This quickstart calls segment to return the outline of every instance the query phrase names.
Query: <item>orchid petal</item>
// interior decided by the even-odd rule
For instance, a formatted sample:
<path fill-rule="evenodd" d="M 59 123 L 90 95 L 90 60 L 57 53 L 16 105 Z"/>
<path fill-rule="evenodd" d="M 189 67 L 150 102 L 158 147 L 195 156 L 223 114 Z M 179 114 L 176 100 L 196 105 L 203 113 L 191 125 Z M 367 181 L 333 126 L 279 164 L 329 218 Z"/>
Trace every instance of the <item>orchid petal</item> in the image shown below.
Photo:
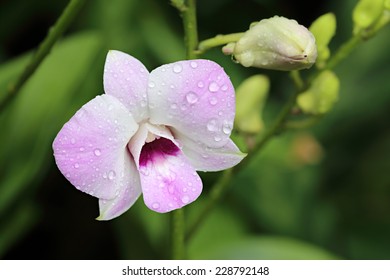
<path fill-rule="evenodd" d="M 168 212 L 182 207 L 196 200 L 202 190 L 202 183 L 199 176 L 181 151 L 171 140 L 164 138 L 159 138 L 152 142 L 146 143 L 142 150 L 139 165 L 140 176 L 144 202 L 151 210 L 162 213 Z"/>
<path fill-rule="evenodd" d="M 162 124 L 172 127 L 196 142 L 202 143 L 212 148 L 222 147 L 227 143 L 232 130 L 235 112 L 235 100 L 234 89 L 230 80 L 221 66 L 211 61 L 205 60 L 190 60 L 188 61 L 181 61 L 171 64 L 164 65 L 154 70 L 150 73 L 148 94 L 149 102 L 150 122 L 154 124 Z"/>
<path fill-rule="evenodd" d="M 142 63 L 135 58 L 125 53 L 118 51 L 112 50 L 108 52 L 105 64 L 104 71 L 104 90 L 106 94 L 114 96 L 125 105 L 132 114 L 136 122 L 138 123 L 148 117 L 147 98 L 147 87 L 149 72 Z"/>
<path fill-rule="evenodd" d="M 197 170 L 204 171 L 219 171 L 230 168 L 238 164 L 246 155 L 245 153 L 242 153 L 232 140 L 228 138 L 228 142 L 222 147 L 216 148 L 212 148 L 207 146 L 203 144 L 199 144 L 186 137 L 186 136 L 179 133 L 175 133 L 177 140 L 182 147 L 183 152 L 187 157 L 192 166 Z"/>
<path fill-rule="evenodd" d="M 78 189 L 89 194 L 102 199 L 114 199 L 123 187 L 120 174 L 127 172 L 125 168 L 125 162 L 129 160 L 130 155 L 127 151 L 127 143 L 137 130 L 138 126 L 125 106 L 114 97 L 109 95 L 101 95 L 88 102 L 66 123 L 56 137 L 53 143 L 54 156 L 58 167 L 68 180 Z"/>
<path fill-rule="evenodd" d="M 114 218 L 122 214 L 128 210 L 135 202 L 141 194 L 141 189 L 140 178 L 136 167 L 134 162 L 129 155 L 128 157 L 125 157 L 124 172 L 120 175 L 122 179 L 121 183 L 121 187 L 118 192 L 116 197 L 111 200 L 99 199 L 99 203 L 100 215 L 96 220 L 109 220 Z"/>

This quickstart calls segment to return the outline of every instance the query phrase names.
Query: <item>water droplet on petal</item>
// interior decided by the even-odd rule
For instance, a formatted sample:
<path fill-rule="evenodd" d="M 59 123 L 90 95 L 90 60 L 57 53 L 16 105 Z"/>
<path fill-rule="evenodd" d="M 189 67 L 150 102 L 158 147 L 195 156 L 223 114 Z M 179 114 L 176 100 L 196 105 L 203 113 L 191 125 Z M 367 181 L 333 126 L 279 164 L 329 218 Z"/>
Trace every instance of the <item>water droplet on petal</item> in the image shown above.
<path fill-rule="evenodd" d="M 77 168 L 75 169 L 79 168 L 79 164 L 77 163 L 75 163 L 74 166 L 74 168 Z"/>
<path fill-rule="evenodd" d="M 213 132 L 218 130 L 218 125 L 216 120 L 215 119 L 211 119 L 207 124 L 207 129 L 208 131 Z"/>
<path fill-rule="evenodd" d="M 223 85 L 221 88 L 222 91 L 226 91 L 228 88 L 228 86 L 227 85 Z"/>
<path fill-rule="evenodd" d="M 152 204 L 152 208 L 155 209 L 156 209 L 160 208 L 160 204 L 157 202 L 156 202 Z"/>
<path fill-rule="evenodd" d="M 173 67 L 173 72 L 178 73 L 180 73 L 182 70 L 182 66 L 179 64 L 175 64 Z"/>
<path fill-rule="evenodd" d="M 177 109 L 177 105 L 178 104 L 174 103 L 173 104 L 172 103 L 170 107 L 172 108 L 170 109 Z"/>
<path fill-rule="evenodd" d="M 195 104 L 198 100 L 199 99 L 197 94 L 193 92 L 189 92 L 188 94 L 187 92 L 186 99 L 189 104 Z"/>
<path fill-rule="evenodd" d="M 114 179 L 116 175 L 115 171 L 111 170 L 112 171 L 109 171 L 108 175 L 108 179 L 111 180 L 113 180 Z"/>
<path fill-rule="evenodd" d="M 182 203 L 186 204 L 189 203 L 190 199 L 189 196 L 185 195 L 181 198 Z"/>
<path fill-rule="evenodd" d="M 155 87 L 155 83 L 153 82 L 149 82 L 148 86 L 151 88 L 154 88 Z"/>
<path fill-rule="evenodd" d="M 86 149 L 83 147 L 81 147 L 79 148 L 80 152 L 82 152 Z"/>
<path fill-rule="evenodd" d="M 73 137 L 71 140 L 71 144 L 75 144 L 76 142 L 76 141 Z"/>
<path fill-rule="evenodd" d="M 214 139 L 217 143 L 218 142 L 222 140 L 222 138 L 218 136 L 215 136 Z"/>
<path fill-rule="evenodd" d="M 208 88 L 210 92 L 217 92 L 219 89 L 219 87 L 217 83 L 216 82 L 212 82 L 210 83 Z"/>
<path fill-rule="evenodd" d="M 192 68 L 195 68 L 193 69 L 197 68 L 198 64 L 196 63 L 198 62 L 192 61 L 190 64 Z"/>
<path fill-rule="evenodd" d="M 232 126 L 228 123 L 224 123 L 223 127 L 222 129 L 224 133 L 228 135 L 229 134 L 230 134 L 232 130 Z"/>
<path fill-rule="evenodd" d="M 203 88 L 204 87 L 204 83 L 201 81 L 199 81 L 197 85 L 198 85 L 199 88 Z"/>
<path fill-rule="evenodd" d="M 218 99 L 216 97 L 212 97 L 209 99 L 209 103 L 212 105 L 216 105 L 218 103 Z"/>
<path fill-rule="evenodd" d="M 101 150 L 99 149 L 95 149 L 94 152 L 95 156 L 100 156 L 101 154 Z"/>

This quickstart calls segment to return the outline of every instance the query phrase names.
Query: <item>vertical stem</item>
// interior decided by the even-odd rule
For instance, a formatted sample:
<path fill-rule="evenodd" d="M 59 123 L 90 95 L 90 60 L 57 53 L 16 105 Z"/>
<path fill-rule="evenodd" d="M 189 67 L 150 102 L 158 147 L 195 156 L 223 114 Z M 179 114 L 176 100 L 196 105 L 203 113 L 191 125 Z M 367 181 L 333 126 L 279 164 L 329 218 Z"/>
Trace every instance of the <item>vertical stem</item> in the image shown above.
<path fill-rule="evenodd" d="M 86 0 L 71 0 L 61 15 L 56 22 L 54 26 L 50 28 L 48 34 L 44 40 L 42 41 L 30 62 L 15 82 L 14 84 L 11 84 L 8 90 L 4 95 L 5 95 L 0 102 L 0 111 L 15 97 L 21 88 L 24 84 L 32 75 L 41 63 L 46 56 L 50 53 L 51 49 L 55 43 L 60 37 L 68 27 L 81 9 Z"/>
<path fill-rule="evenodd" d="M 172 4 L 176 6 L 181 13 L 183 20 L 185 40 L 186 54 L 186 59 L 195 59 L 197 56 L 195 52 L 198 46 L 198 34 L 197 30 L 196 9 L 196 0 L 187 0 L 184 6 L 182 1 L 172 1 Z M 171 232 L 172 254 L 172 259 L 185 259 L 185 224 L 184 209 L 177 209 L 171 213 Z"/>
<path fill-rule="evenodd" d="M 195 59 L 197 56 L 195 52 L 198 46 L 198 34 L 197 30 L 196 7 L 196 0 L 188 0 L 187 3 L 186 9 L 182 12 L 184 28 L 185 37 L 186 53 L 186 59 Z"/>
<path fill-rule="evenodd" d="M 184 210 L 182 209 L 177 209 L 171 213 L 171 233 L 172 255 L 172 259 L 176 260 L 185 259 L 185 246 L 184 241 L 185 231 L 184 224 L 185 226 L 184 219 Z"/>

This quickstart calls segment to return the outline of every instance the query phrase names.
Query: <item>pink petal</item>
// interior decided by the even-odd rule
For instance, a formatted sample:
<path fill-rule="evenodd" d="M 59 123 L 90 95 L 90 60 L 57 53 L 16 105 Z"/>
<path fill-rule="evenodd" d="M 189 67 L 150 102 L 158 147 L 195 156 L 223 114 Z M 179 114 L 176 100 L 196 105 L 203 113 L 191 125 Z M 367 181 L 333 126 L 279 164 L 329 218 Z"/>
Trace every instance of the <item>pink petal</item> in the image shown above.
<path fill-rule="evenodd" d="M 102 199 L 114 199 L 123 188 L 123 174 L 130 174 L 130 170 L 126 170 L 125 162 L 128 161 L 129 154 L 127 148 L 127 144 L 136 131 L 138 126 L 125 106 L 114 97 L 109 95 L 101 95 L 88 102 L 66 123 L 56 137 L 53 143 L 54 156 L 59 169 L 72 184 L 78 189 L 89 194 Z"/>
<path fill-rule="evenodd" d="M 122 180 L 121 185 L 124 185 L 119 190 L 116 197 L 111 200 L 100 199 L 99 202 L 100 215 L 96 220 L 109 220 L 114 218 L 122 214 L 128 210 L 135 202 L 141 194 L 141 188 L 140 179 L 135 164 L 130 155 L 127 157 L 125 157 L 125 171 L 122 175 Z"/>
<path fill-rule="evenodd" d="M 112 50 L 108 52 L 104 69 L 104 90 L 106 94 L 114 96 L 124 104 L 132 114 L 137 123 L 138 123 L 148 117 L 147 98 L 147 88 L 149 72 L 141 62 L 135 58 L 125 53 L 118 51 Z"/>
<path fill-rule="evenodd" d="M 191 60 L 187 61 L 181 61 L 171 64 L 164 65 L 154 70 L 150 73 L 148 95 L 149 99 L 150 117 L 150 122 L 156 124 L 163 124 L 171 127 L 190 138 L 194 141 L 205 144 L 210 147 L 222 147 L 227 143 L 232 130 L 235 111 L 235 98 L 234 89 L 229 78 L 221 67 L 217 64 L 211 61 L 205 60 Z"/>
<path fill-rule="evenodd" d="M 238 164 L 247 154 L 241 152 L 231 139 L 228 139 L 228 141 L 223 147 L 215 148 L 210 148 L 203 144 L 199 144 L 184 136 L 185 135 L 176 134 L 177 140 L 180 144 L 183 152 L 186 156 L 191 164 L 196 170 L 205 171 L 218 171 L 230 168 Z"/>
<path fill-rule="evenodd" d="M 202 190 L 202 183 L 200 178 L 179 148 L 170 140 L 165 138 L 159 138 L 152 142 L 145 144 L 142 150 L 139 165 L 143 197 L 145 203 L 151 210 L 162 213 L 168 212 L 182 207 L 194 201 L 200 194 Z"/>

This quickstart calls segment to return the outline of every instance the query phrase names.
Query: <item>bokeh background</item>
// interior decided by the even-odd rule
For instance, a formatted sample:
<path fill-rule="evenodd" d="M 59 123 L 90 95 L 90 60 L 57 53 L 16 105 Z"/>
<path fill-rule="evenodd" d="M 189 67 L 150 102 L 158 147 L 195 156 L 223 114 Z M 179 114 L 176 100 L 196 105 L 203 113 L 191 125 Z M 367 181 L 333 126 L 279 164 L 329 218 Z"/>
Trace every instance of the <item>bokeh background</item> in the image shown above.
<path fill-rule="evenodd" d="M 200 259 L 390 259 L 390 81 L 390 30 L 388 26 L 374 38 L 363 44 L 335 69 L 341 81 L 340 102 L 312 129 L 292 131 L 274 138 L 244 171 L 234 179 L 229 190 L 188 244 L 188 258 Z M 0 114 L 0 259 L 160 259 L 169 257 L 169 216 L 155 213 L 146 208 L 141 199 L 127 213 L 112 221 L 100 223 L 94 219 L 98 216 L 97 199 L 80 192 L 70 185 L 55 166 L 50 145 L 59 129 L 84 103 L 103 92 L 102 77 L 105 55 L 109 49 L 118 49 L 129 53 L 141 60 L 150 70 L 160 65 L 184 58 L 181 18 L 168 1 L 156 0 L 89 0 L 80 14 L 38 70 L 23 88 L 16 100 Z M 234 0 L 198 0 L 198 18 L 200 39 L 246 30 L 251 22 L 276 15 L 292 18 L 307 26 L 317 17 L 327 12 L 334 12 L 337 18 L 337 33 L 331 44 L 332 52 L 349 37 L 352 29 L 351 12 L 357 0 L 338 1 Z M 64 0 L 53 1 L 1 0 L 0 8 L 0 99 L 9 84 L 21 71 L 37 46 L 68 2 Z M 269 124 L 294 88 L 286 73 L 243 68 L 216 49 L 203 56 L 215 60 L 225 68 L 235 86 L 251 75 L 261 73 L 271 78 L 271 91 L 263 113 L 265 123 Z M 202 173 L 204 191 L 200 199 L 185 209 L 188 223 L 201 210 L 209 190 L 220 173 Z"/>

